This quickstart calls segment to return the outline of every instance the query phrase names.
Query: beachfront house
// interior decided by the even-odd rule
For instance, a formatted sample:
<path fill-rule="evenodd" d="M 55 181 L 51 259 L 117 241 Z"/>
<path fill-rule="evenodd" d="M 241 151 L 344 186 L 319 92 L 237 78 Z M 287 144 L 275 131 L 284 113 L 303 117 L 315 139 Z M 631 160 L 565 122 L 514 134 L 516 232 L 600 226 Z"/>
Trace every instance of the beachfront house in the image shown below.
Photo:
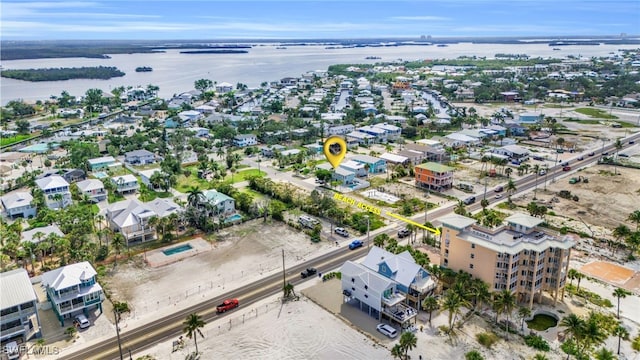
<path fill-rule="evenodd" d="M 362 155 L 357 155 L 351 156 L 351 160 L 365 165 L 365 168 L 368 167 L 368 172 L 371 174 L 378 174 L 386 172 L 386 160 L 382 159 L 368 155 Z"/>
<path fill-rule="evenodd" d="M 42 284 L 45 288 L 47 298 L 51 304 L 52 308 L 62 327 L 65 327 L 64 319 L 69 319 L 78 314 L 83 314 L 89 317 L 89 311 L 95 309 L 99 309 L 102 314 L 102 302 L 106 299 L 102 289 L 97 280 L 97 273 L 88 261 L 72 264 L 49 271 L 41 275 Z"/>
<path fill-rule="evenodd" d="M 137 180 L 135 176 L 131 174 L 127 174 L 125 175 L 110 177 L 110 181 L 116 186 L 116 192 L 122 194 L 135 192 L 139 189 L 139 185 Z"/>
<path fill-rule="evenodd" d="M 233 145 L 239 147 L 245 147 L 255 145 L 258 143 L 256 135 L 252 134 L 240 134 L 233 137 Z"/>
<path fill-rule="evenodd" d="M 95 179 L 88 179 L 79 182 L 76 184 L 81 195 L 83 196 L 87 196 L 92 202 L 96 203 L 105 200 L 107 197 L 107 192 L 105 188 L 103 183 L 99 180 Z"/>
<path fill-rule="evenodd" d="M 132 165 L 142 165 L 151 164 L 155 162 L 156 158 L 155 154 L 145 149 L 139 149 L 141 150 L 136 150 L 125 153 L 125 162 Z"/>
<path fill-rule="evenodd" d="M 21 242 L 30 242 L 35 244 L 39 244 L 43 241 L 48 241 L 47 238 L 52 234 L 60 238 L 64 237 L 65 235 L 56 224 L 52 225 L 49 225 L 42 227 L 33 228 L 22 232 L 21 235 Z M 55 246 L 52 243 L 50 247 Z"/>
<path fill-rule="evenodd" d="M 507 156 L 510 161 L 518 164 L 525 161 L 529 160 L 530 153 L 527 149 L 517 145 L 507 145 L 492 150 L 492 153 L 498 154 L 500 155 Z"/>
<path fill-rule="evenodd" d="M 452 188 L 454 175 L 454 168 L 439 163 L 431 162 L 427 162 L 427 163 L 416 165 L 414 171 L 416 186 L 428 189 L 434 191 L 443 191 Z"/>
<path fill-rule="evenodd" d="M 35 180 L 36 185 L 44 194 L 46 206 L 52 209 L 58 209 L 68 207 L 72 202 L 72 198 L 68 183 L 65 179 L 58 175 L 53 175 L 51 176 Z"/>
<path fill-rule="evenodd" d="M 88 166 L 90 171 L 94 171 L 103 170 L 108 168 L 116 163 L 116 159 L 112 156 L 104 156 L 106 157 L 102 157 L 90 159 L 87 160 Z"/>
<path fill-rule="evenodd" d="M 518 122 L 522 124 L 535 124 L 541 122 L 544 118 L 544 114 L 532 112 L 525 112 L 518 115 Z"/>
<path fill-rule="evenodd" d="M 3 208 L 3 215 L 7 218 L 13 220 L 17 218 L 23 218 L 28 219 L 36 216 L 37 210 L 36 206 L 33 203 L 33 196 L 27 192 L 19 191 L 1 196 L 0 201 Z"/>
<path fill-rule="evenodd" d="M 41 336 L 41 328 L 38 310 L 38 299 L 28 274 L 24 268 L 19 268 L 14 270 L 3 272 L 0 278 L 0 311 L 2 315 L 0 318 L 0 326 L 2 330 L 0 333 L 0 341 L 4 344 L 11 340 L 20 343 L 24 343 L 32 338 Z"/>
<path fill-rule="evenodd" d="M 339 182 L 341 185 L 346 186 L 353 184 L 355 177 L 355 173 L 352 172 L 345 169 L 341 167 L 337 167 L 332 173 L 332 180 L 335 181 Z"/>
<path fill-rule="evenodd" d="M 338 166 L 355 174 L 358 177 L 363 177 L 367 176 L 367 169 L 366 169 L 364 164 L 352 160 L 348 160 L 343 162 Z"/>

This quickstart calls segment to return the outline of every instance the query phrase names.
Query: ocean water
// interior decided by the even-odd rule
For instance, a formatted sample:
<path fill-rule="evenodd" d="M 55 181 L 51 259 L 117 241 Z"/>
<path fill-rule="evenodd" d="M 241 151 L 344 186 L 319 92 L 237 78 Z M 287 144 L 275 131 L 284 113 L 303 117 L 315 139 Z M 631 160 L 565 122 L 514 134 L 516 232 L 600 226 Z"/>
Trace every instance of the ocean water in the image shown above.
<path fill-rule="evenodd" d="M 492 58 L 498 53 L 526 54 L 535 57 L 547 57 L 561 58 L 569 55 L 590 57 L 595 56 L 605 56 L 620 49 L 633 49 L 639 47 L 632 45 L 563 46 L 559 52 L 546 44 L 488 44 L 456 43 L 446 47 L 428 46 L 371 47 L 336 49 L 326 49 L 324 45 L 302 46 L 290 46 L 285 49 L 277 49 L 275 44 L 262 44 L 251 48 L 247 54 L 180 54 L 178 50 L 146 54 L 115 54 L 109 59 L 66 58 L 2 61 L 2 69 L 16 69 L 93 66 L 114 66 L 127 74 L 123 77 L 106 80 L 88 80 L 84 79 L 60 81 L 34 82 L 0 78 L 0 104 L 5 105 L 8 101 L 19 99 L 31 101 L 48 99 L 52 95 L 58 96 L 64 89 L 74 96 L 82 96 L 89 88 L 98 88 L 108 93 L 117 86 L 146 86 L 151 83 L 160 87 L 159 97 L 168 98 L 175 94 L 193 89 L 196 80 L 205 78 L 219 83 L 226 82 L 233 84 L 242 83 L 255 88 L 265 81 L 276 81 L 284 77 L 298 77 L 309 71 L 326 69 L 333 64 L 358 63 L 373 63 L 381 61 L 439 59 L 452 59 L 461 56 L 474 56 Z M 153 68 L 152 72 L 135 73 L 135 67 L 148 66 Z M 380 56 L 382 60 L 367 60 L 367 56 Z"/>

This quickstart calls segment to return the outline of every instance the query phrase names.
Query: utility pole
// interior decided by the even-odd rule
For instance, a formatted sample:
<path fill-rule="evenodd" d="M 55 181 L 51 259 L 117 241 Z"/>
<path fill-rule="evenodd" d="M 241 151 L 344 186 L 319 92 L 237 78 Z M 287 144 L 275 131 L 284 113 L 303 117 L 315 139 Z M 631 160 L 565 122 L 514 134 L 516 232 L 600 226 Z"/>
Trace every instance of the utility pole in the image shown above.
<path fill-rule="evenodd" d="M 118 346 L 119 350 L 120 360 L 123 360 L 123 354 L 122 350 L 120 337 L 119 330 L 119 313 L 115 308 L 113 309 L 116 323 L 116 329 Z"/>
<path fill-rule="evenodd" d="M 283 290 L 286 285 L 286 281 L 285 264 L 284 249 L 282 249 L 282 254 L 283 272 Z"/>
<path fill-rule="evenodd" d="M 370 218 L 367 214 L 367 248 L 371 247 L 370 246 Z"/>

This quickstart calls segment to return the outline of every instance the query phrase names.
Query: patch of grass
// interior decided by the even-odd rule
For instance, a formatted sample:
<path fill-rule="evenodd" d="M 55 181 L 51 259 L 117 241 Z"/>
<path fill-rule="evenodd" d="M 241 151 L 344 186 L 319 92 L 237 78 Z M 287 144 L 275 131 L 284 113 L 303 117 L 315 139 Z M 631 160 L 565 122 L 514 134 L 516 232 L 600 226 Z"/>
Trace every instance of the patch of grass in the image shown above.
<path fill-rule="evenodd" d="M 14 136 L 4 137 L 0 138 L 0 146 L 2 147 L 6 146 L 28 139 L 32 137 L 32 135 L 28 134 L 18 134 Z"/>
<path fill-rule="evenodd" d="M 197 166 L 189 166 L 184 168 L 184 170 L 189 170 L 191 174 L 188 178 L 183 174 L 178 175 L 177 179 L 177 183 L 175 187 L 176 190 L 185 194 L 191 187 L 196 186 L 203 190 L 207 190 L 212 188 L 210 182 L 205 179 L 198 178 L 197 173 Z"/>
<path fill-rule="evenodd" d="M 578 108 L 574 110 L 574 111 L 579 113 L 585 115 L 595 118 L 608 119 L 618 119 L 618 117 L 607 113 L 607 112 L 600 109 L 592 108 Z"/>
<path fill-rule="evenodd" d="M 620 124 L 622 128 L 635 128 L 636 126 L 631 123 L 626 122 L 622 121 L 612 121 L 619 124 Z"/>
<path fill-rule="evenodd" d="M 538 350 L 545 351 L 545 352 L 550 350 L 550 347 L 547 341 L 542 338 L 541 336 L 537 335 L 527 335 L 524 339 L 526 344 L 531 347 Z"/>
<path fill-rule="evenodd" d="M 224 181 L 229 181 L 234 180 L 231 182 L 236 183 L 244 181 L 249 177 L 254 176 L 262 177 L 266 175 L 266 173 L 257 169 L 246 169 L 248 170 L 243 170 L 239 171 L 232 175 L 231 173 L 227 173 L 226 178 L 225 176 Z"/>
<path fill-rule="evenodd" d="M 260 199 L 265 198 L 265 195 L 261 193 L 255 191 L 248 188 L 245 188 L 240 191 L 242 192 L 252 196 L 254 200 L 255 199 Z"/>
<path fill-rule="evenodd" d="M 569 118 L 564 120 L 565 121 L 574 122 L 582 124 L 586 124 L 595 125 L 601 124 L 602 123 L 598 120 L 584 120 L 572 118 Z"/>
<path fill-rule="evenodd" d="M 491 348 L 493 344 L 499 340 L 498 336 L 495 334 L 491 332 L 482 332 L 484 333 L 480 333 L 476 334 L 476 338 L 479 343 L 489 349 Z"/>

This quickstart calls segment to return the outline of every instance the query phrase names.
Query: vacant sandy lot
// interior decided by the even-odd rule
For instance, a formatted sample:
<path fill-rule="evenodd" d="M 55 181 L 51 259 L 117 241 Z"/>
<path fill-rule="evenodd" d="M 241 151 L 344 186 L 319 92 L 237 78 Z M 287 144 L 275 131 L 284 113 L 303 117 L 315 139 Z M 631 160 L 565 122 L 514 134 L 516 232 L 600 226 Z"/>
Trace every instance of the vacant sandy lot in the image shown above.
<path fill-rule="evenodd" d="M 635 225 L 626 220 L 629 214 L 639 209 L 640 197 L 640 170 L 627 168 L 618 168 L 608 165 L 596 165 L 562 178 L 558 178 L 555 183 L 548 182 L 546 191 L 544 191 L 544 180 L 538 186 L 537 196 L 539 203 L 551 204 L 554 209 L 549 209 L 560 216 L 548 216 L 551 221 L 560 226 L 567 226 L 591 234 L 592 232 L 598 237 L 609 236 L 611 231 L 622 223 L 633 229 Z M 559 190 L 567 190 L 579 197 L 578 202 L 557 197 Z M 525 206 L 533 199 L 533 191 L 513 200 L 519 205 Z M 589 183 L 580 182 L 572 185 L 568 183 L 570 178 L 579 176 L 588 177 Z M 550 202 L 552 198 L 558 198 L 558 202 Z M 615 170 L 619 175 L 613 175 Z"/>

